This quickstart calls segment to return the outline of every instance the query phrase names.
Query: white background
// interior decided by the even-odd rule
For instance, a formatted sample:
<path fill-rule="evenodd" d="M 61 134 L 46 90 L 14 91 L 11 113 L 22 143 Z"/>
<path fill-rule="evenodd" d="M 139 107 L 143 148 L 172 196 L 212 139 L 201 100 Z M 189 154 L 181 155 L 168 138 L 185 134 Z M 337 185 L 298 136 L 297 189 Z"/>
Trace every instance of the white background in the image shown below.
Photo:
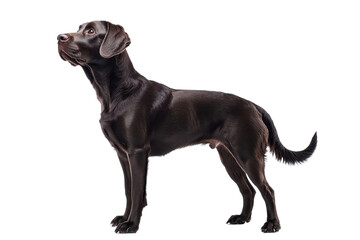
<path fill-rule="evenodd" d="M 1 26 L 0 131 L 0 239 L 207 239 L 310 239 L 330 237 L 354 238 L 358 236 L 359 204 L 359 109 L 360 19 L 358 1 L 224 1 L 64 1 L 2 1 L 0 8 Z M 287 166 L 278 162 L 269 154 L 266 167 L 268 181 L 275 191 L 282 228 L 279 233 L 268 235 L 261 233 L 260 228 L 266 219 L 265 205 L 258 190 L 251 222 L 241 226 L 231 226 L 224 224 L 231 215 L 241 213 L 242 199 L 236 186 L 227 175 L 215 151 L 206 146 L 195 146 L 175 151 L 163 157 L 150 158 L 148 178 L 148 206 L 144 209 L 140 230 L 134 235 L 116 235 L 109 224 L 114 216 L 123 212 L 125 205 L 122 171 L 115 152 L 102 134 L 99 123 L 100 107 L 95 92 L 80 67 L 73 67 L 58 56 L 56 36 L 61 33 L 77 31 L 79 24 L 93 20 L 107 20 L 124 26 L 132 41 L 128 51 L 136 69 L 149 79 L 155 80 L 175 88 L 216 90 L 233 93 L 257 103 L 268 111 L 273 118 L 282 142 L 288 149 L 301 150 L 307 146 L 314 132 L 318 131 L 318 147 L 314 155 L 303 165 Z"/>

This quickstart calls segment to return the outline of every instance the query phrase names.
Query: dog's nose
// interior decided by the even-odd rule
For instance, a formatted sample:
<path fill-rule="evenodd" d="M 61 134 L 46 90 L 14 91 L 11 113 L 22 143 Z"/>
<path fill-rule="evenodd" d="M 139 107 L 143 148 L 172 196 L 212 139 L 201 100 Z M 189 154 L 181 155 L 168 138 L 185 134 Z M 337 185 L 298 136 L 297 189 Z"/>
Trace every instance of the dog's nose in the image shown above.
<path fill-rule="evenodd" d="M 69 40 L 69 36 L 65 34 L 61 34 L 59 35 L 58 35 L 57 39 L 59 40 L 57 41 L 63 42 L 67 42 Z"/>

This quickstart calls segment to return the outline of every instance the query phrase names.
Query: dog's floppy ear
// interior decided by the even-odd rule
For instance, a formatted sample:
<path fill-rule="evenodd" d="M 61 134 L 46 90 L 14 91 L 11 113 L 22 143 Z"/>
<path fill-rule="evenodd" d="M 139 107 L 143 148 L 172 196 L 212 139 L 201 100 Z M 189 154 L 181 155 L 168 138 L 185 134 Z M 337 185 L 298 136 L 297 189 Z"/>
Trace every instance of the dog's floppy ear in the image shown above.
<path fill-rule="evenodd" d="M 104 38 L 99 50 L 100 54 L 103 58 L 110 58 L 123 52 L 127 46 L 131 43 L 130 39 L 122 26 L 118 25 L 115 25 L 109 22 L 106 22 L 107 26 L 107 32 Z"/>

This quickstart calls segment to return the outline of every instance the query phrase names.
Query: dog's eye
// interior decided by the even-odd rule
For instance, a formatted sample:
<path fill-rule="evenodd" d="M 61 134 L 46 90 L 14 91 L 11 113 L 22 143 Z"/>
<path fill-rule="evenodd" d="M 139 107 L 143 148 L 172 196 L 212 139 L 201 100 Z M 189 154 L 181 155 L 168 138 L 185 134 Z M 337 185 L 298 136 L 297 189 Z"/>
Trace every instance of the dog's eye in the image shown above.
<path fill-rule="evenodd" d="M 93 28 L 89 28 L 88 31 L 87 29 L 85 33 L 88 35 L 92 35 L 95 34 L 95 30 Z"/>

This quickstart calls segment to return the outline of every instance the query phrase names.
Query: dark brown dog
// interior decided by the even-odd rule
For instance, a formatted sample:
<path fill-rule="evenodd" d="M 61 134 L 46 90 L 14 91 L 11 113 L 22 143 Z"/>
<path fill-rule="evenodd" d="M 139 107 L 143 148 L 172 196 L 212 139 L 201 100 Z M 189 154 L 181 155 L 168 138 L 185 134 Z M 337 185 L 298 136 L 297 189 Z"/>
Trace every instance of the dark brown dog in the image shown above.
<path fill-rule="evenodd" d="M 301 163 L 311 156 L 316 147 L 317 141 L 316 132 L 306 150 L 296 152 L 286 149 L 279 140 L 276 129 L 270 116 L 264 109 L 249 101 L 233 95 L 219 92 L 175 90 L 156 82 L 147 80 L 135 70 L 125 49 L 131 42 L 123 27 L 102 20 L 81 25 L 77 33 L 62 34 L 58 36 L 58 50 L 61 58 L 75 66 L 80 64 L 95 89 L 102 108 L 100 123 L 105 136 L 116 150 L 123 169 L 125 181 L 125 191 L 127 202 L 125 212 L 122 216 L 116 216 L 111 223 L 116 229 L 117 233 L 132 233 L 138 230 L 143 207 L 147 206 L 146 197 L 146 181 L 148 157 L 164 155 L 175 149 L 194 144 L 209 143 L 211 148 L 216 148 L 228 173 L 238 186 L 243 196 L 243 209 L 241 215 L 232 215 L 226 223 L 233 224 L 242 224 L 250 221 L 255 192 L 246 175 L 260 191 L 265 201 L 267 210 L 267 221 L 261 228 L 263 232 L 276 232 L 281 228 L 276 210 L 274 192 L 266 180 L 264 173 L 264 158 L 267 145 L 277 159 L 289 164 Z"/>

